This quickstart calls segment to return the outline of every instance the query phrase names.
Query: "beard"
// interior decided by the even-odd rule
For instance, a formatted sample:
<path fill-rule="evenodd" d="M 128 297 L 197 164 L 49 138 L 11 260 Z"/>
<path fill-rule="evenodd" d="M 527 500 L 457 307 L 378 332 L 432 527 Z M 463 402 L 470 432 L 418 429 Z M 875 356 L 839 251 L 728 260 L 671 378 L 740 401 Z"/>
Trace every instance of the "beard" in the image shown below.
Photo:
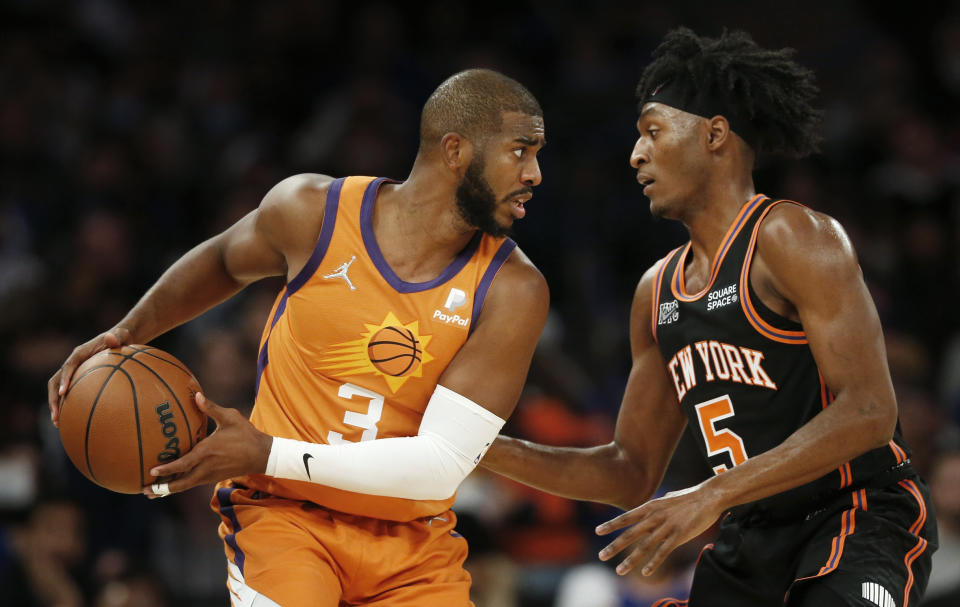
<path fill-rule="evenodd" d="M 461 217 L 467 224 L 485 233 L 498 238 L 512 235 L 511 227 L 499 224 L 495 217 L 497 202 L 495 194 L 483 174 L 485 164 L 480 153 L 471 160 L 464 177 L 456 191 L 456 201 L 458 210 Z"/>

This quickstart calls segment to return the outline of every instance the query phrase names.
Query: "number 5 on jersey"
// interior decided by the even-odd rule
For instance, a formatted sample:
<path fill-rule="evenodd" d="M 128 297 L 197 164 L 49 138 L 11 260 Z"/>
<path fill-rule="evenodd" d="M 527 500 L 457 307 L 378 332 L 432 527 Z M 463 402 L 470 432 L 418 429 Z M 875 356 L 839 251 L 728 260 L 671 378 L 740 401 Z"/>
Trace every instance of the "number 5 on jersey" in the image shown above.
<path fill-rule="evenodd" d="M 734 413 L 733 405 L 728 395 L 720 397 L 695 405 L 698 420 L 701 432 L 706 444 L 708 457 L 718 455 L 724 452 L 728 454 L 734 466 L 741 464 L 748 459 L 742 438 L 732 430 L 726 429 L 717 430 L 715 423 L 726 418 L 733 417 Z M 715 474 L 720 474 L 728 469 L 727 465 L 719 464 L 713 468 Z"/>

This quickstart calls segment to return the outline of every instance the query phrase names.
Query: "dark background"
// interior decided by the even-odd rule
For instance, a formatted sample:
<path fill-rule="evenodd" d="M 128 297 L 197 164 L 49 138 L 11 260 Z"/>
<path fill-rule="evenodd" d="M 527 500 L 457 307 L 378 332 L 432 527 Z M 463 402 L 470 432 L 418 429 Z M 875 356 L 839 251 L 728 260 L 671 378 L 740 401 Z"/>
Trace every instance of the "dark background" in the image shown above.
<path fill-rule="evenodd" d="M 627 160 L 635 138 L 634 86 L 658 39 L 677 24 L 714 36 L 724 27 L 747 29 L 762 46 L 797 48 L 799 60 L 816 71 L 826 114 L 823 153 L 802 161 L 766 161 L 756 173 L 758 191 L 803 202 L 840 220 L 852 238 L 883 323 L 905 433 L 914 450 L 914 466 L 934 478 L 943 459 L 956 456 L 960 402 L 960 336 L 956 320 L 960 231 L 959 199 L 960 8 L 957 3 L 791 2 L 595 2 L 588 5 L 527 1 L 510 3 L 238 2 L 5 1 L 0 3 L 0 444 L 0 585 L 10 605 L 224 605 L 227 600 L 223 557 L 205 487 L 159 502 L 104 492 L 81 477 L 67 461 L 46 415 L 45 383 L 73 347 L 115 324 L 174 259 L 254 208 L 273 183 L 298 172 L 405 177 L 416 151 L 420 107 L 434 87 L 454 72 L 471 67 L 495 68 L 523 82 L 542 102 L 549 146 L 541 153 L 544 180 L 517 229 L 517 241 L 547 277 L 553 308 L 524 398 L 506 431 L 546 442 L 590 445 L 609 441 L 629 363 L 627 324 L 632 291 L 644 270 L 686 237 L 682 225 L 652 220 Z M 553 605 L 568 572 L 584 572 L 596 606 L 604 588 L 615 588 L 621 605 L 647 605 L 651 583 L 611 580 L 608 570 L 575 568 L 596 561 L 592 525 L 613 515 L 613 509 L 552 498 L 479 473 L 463 487 L 457 509 L 472 551 L 468 565 L 476 580 L 477 606 Z M 251 405 L 257 339 L 279 282 L 267 281 L 156 342 L 189 364 L 213 401 L 246 409 Z M 960 564 L 947 555 L 960 527 L 960 496 L 938 502 L 944 539 L 942 591 L 960 578 Z M 681 592 L 701 542 L 677 553 L 655 591 Z M 694 456 L 675 460 L 663 489 L 686 487 L 706 474 Z M 42 557 L 24 557 L 25 544 Z M 56 603 L 50 593 L 73 598 Z"/>

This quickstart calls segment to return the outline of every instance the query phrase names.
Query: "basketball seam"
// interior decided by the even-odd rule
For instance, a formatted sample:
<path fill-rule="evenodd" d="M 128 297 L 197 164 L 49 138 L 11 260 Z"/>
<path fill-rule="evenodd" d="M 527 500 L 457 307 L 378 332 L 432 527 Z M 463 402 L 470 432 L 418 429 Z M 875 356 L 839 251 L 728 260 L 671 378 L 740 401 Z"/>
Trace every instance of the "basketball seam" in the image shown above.
<path fill-rule="evenodd" d="M 129 360 L 138 363 L 155 376 L 164 386 L 173 398 L 180 410 L 182 416 L 187 427 L 187 431 L 190 442 L 190 448 L 186 450 L 188 451 L 193 448 L 193 437 L 191 425 L 183 407 L 176 395 L 167 382 L 154 370 L 143 362 L 136 359 L 130 356 Z M 164 360 L 161 357 L 153 357 L 162 360 Z M 137 352 L 145 352 L 142 350 L 137 350 Z M 191 373 L 191 378 L 193 377 Z"/>
<path fill-rule="evenodd" d="M 178 364 L 152 353 L 151 350 L 156 350 L 156 348 L 148 347 L 143 349 L 139 349 L 133 346 L 127 346 L 134 350 L 138 353 L 142 353 L 146 355 L 168 364 L 182 371 L 190 377 L 193 377 L 193 373 L 187 368 L 181 364 Z"/>
<path fill-rule="evenodd" d="M 116 365 L 105 364 L 103 365 L 97 365 L 89 369 L 85 370 L 83 374 L 77 377 L 72 379 L 68 388 L 63 397 L 61 408 L 61 413 L 67 401 L 67 397 L 75 386 L 83 379 L 89 375 L 95 370 L 103 368 L 116 368 Z"/>
<path fill-rule="evenodd" d="M 139 470 L 141 482 L 141 487 L 145 486 L 145 481 L 143 455 L 143 448 L 142 436 L 139 413 L 138 399 L 136 385 L 127 371 L 117 368 L 126 375 L 130 383 L 133 396 L 133 406 L 137 431 L 139 463 L 140 463 Z"/>
<path fill-rule="evenodd" d="M 88 471 L 92 479 L 99 484 L 93 471 L 90 460 L 89 449 L 89 442 L 90 430 L 94 414 L 100 398 L 107 385 L 114 375 L 120 368 L 119 364 L 115 366 L 110 365 L 113 369 L 101 385 L 99 390 L 90 410 L 85 430 L 84 441 L 84 453 Z"/>

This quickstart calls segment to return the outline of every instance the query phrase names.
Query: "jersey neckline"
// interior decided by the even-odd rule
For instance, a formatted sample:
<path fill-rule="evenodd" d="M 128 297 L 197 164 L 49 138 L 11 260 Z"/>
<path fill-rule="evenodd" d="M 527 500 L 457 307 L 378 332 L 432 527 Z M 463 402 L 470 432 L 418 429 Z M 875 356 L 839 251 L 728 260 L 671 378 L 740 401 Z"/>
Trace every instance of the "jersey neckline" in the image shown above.
<path fill-rule="evenodd" d="M 375 236 L 372 223 L 372 217 L 378 191 L 384 182 L 401 183 L 395 180 L 380 177 L 370 182 L 365 189 L 361 204 L 360 215 L 361 234 L 368 255 L 381 276 L 390 286 L 400 293 L 409 293 L 425 291 L 443 284 L 458 274 L 466 265 L 473 256 L 479 246 L 482 236 L 481 232 L 477 231 L 466 247 L 460 251 L 456 257 L 436 278 L 423 282 L 407 282 L 397 276 L 384 257 Z"/>
<path fill-rule="evenodd" d="M 704 287 L 698 293 L 690 295 L 686 292 L 684 270 L 686 258 L 692 246 L 692 241 L 688 241 L 683 248 L 673 273 L 671 284 L 671 292 L 677 300 L 687 303 L 696 301 L 703 297 L 712 287 L 719 273 L 719 269 L 726 255 L 744 224 L 761 202 L 768 198 L 762 194 L 757 194 L 743 205 L 737 216 L 730 226 L 712 260 L 709 279 Z"/>

